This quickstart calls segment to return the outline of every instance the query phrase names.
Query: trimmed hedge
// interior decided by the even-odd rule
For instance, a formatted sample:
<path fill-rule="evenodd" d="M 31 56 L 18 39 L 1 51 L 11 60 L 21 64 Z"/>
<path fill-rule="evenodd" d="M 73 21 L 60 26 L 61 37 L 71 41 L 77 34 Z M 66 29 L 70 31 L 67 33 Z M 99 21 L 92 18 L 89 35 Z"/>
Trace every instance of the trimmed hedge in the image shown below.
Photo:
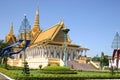
<path fill-rule="evenodd" d="M 52 71 L 67 71 L 72 70 L 70 68 L 61 66 L 45 66 L 47 67 L 43 68 L 43 70 Z"/>
<path fill-rule="evenodd" d="M 57 66 L 46 66 L 41 72 L 41 73 L 50 74 L 77 74 L 77 71 L 73 70 L 71 70 L 71 69 L 67 67 Z"/>
<path fill-rule="evenodd" d="M 22 67 L 20 67 L 7 65 L 7 69 L 10 70 L 20 70 L 24 68 Z M 0 64 L 1 69 L 2 68 L 5 68 L 5 64 Z"/>
<path fill-rule="evenodd" d="M 66 71 L 48 71 L 42 70 L 41 73 L 50 74 L 77 74 L 77 71 L 72 70 Z"/>
<path fill-rule="evenodd" d="M 15 78 L 15 80 L 81 80 L 82 78 L 82 80 L 86 79 L 84 80 L 89 79 L 119 79 L 120 77 L 118 76 L 113 76 L 115 77 L 109 76 L 94 76 L 96 75 L 92 76 L 87 76 L 89 75 L 83 76 L 75 75 L 71 76 L 73 75 L 64 75 L 66 76 L 62 75 L 50 75 L 52 76 L 46 75 L 42 75 L 40 76 L 20 76 Z"/>

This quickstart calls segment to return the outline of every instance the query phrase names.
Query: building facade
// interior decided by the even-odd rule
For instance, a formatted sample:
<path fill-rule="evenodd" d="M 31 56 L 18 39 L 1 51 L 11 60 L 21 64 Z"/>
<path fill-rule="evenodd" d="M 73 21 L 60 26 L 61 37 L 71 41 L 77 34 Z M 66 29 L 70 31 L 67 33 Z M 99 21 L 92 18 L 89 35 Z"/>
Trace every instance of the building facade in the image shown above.
<path fill-rule="evenodd" d="M 26 39 L 32 40 L 29 46 L 27 48 L 25 52 L 26 54 L 26 61 L 27 61 L 30 68 L 39 68 L 39 67 L 41 64 L 43 68 L 44 67 L 48 65 L 58 65 L 63 66 L 64 64 L 64 34 L 63 29 L 67 28 L 64 23 L 65 22 L 61 21 L 47 29 L 48 30 L 42 30 L 39 23 L 39 11 L 37 8 L 36 13 L 33 27 L 29 29 L 26 33 Z M 84 48 L 79 45 L 75 44 L 72 43 L 69 35 L 67 33 L 66 40 L 67 47 L 66 50 L 67 55 L 67 60 L 75 60 L 80 59 L 78 58 L 84 55 L 85 57 L 86 55 L 87 50 L 89 50 L 88 48 Z M 10 59 L 9 57 L 8 63 L 9 65 L 16 66 L 23 66 L 24 52 L 21 52 L 21 53 L 13 55 L 14 57 L 14 59 Z M 19 39 L 16 38 L 13 31 L 13 25 L 12 23 L 10 27 L 10 31 L 7 36 L 6 34 L 5 41 L 11 45 L 11 44 L 16 43 Z M 20 50 L 18 49 L 22 48 L 24 43 L 21 44 L 21 45 L 14 47 L 13 46 L 13 51 Z M 20 39 L 23 39 L 24 41 L 24 33 L 22 31 L 18 31 L 21 33 L 19 33 Z"/>

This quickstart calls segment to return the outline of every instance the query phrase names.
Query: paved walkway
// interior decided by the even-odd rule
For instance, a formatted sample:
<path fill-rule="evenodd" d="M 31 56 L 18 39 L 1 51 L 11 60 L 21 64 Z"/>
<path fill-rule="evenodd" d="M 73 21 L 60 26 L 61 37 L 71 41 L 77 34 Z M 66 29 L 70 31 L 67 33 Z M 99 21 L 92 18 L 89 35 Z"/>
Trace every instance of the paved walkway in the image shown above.
<path fill-rule="evenodd" d="M 5 75 L 1 73 L 0 74 L 0 80 L 15 80 L 13 79 L 12 79 Z"/>

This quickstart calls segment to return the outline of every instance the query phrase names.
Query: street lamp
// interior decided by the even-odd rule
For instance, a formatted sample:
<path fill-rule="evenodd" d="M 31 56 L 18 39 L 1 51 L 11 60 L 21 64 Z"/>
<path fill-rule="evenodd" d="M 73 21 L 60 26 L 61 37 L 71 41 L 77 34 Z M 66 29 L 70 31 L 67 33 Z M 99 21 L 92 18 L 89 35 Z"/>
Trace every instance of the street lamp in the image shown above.
<path fill-rule="evenodd" d="M 27 19 L 25 14 L 24 22 L 23 27 L 24 25 L 24 47 L 26 43 L 26 21 Z M 26 74 L 26 62 L 27 64 L 26 59 L 26 49 L 24 49 L 24 70 L 23 70 Z"/>
<path fill-rule="evenodd" d="M 66 44 L 67 40 L 66 42 L 68 31 L 69 33 L 70 29 L 65 28 L 63 29 L 62 30 L 64 34 L 64 66 L 67 66 L 67 50 L 66 52 L 67 46 L 67 42 Z"/>
<path fill-rule="evenodd" d="M 26 19 L 26 15 L 25 15 L 23 20 L 21 24 L 19 32 L 22 33 L 24 33 L 24 38 L 22 37 L 20 38 L 24 39 L 24 48 L 26 45 L 26 35 L 29 30 L 30 32 L 30 27 L 27 17 Z M 26 47 L 24 50 L 24 66 L 23 73 L 26 74 L 31 74 L 29 72 L 29 68 L 28 64 L 26 60 Z"/>
<path fill-rule="evenodd" d="M 116 54 L 117 55 L 116 66 L 117 66 L 117 70 L 118 72 L 119 63 L 120 51 L 120 37 L 118 32 L 116 32 L 116 36 L 115 34 L 112 44 L 111 48 L 112 47 L 114 49 L 112 59 L 113 61 Z"/>

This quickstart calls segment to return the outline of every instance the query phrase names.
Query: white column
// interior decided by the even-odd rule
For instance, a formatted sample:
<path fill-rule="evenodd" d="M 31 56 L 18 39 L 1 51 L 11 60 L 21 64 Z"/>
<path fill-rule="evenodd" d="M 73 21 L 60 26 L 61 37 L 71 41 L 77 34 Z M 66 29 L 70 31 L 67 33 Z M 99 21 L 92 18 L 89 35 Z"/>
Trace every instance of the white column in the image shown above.
<path fill-rule="evenodd" d="M 73 60 L 73 54 L 74 56 L 73 51 L 73 50 L 71 48 L 71 60 Z"/>
<path fill-rule="evenodd" d="M 42 50 L 40 45 L 39 49 L 40 57 L 42 57 Z"/>
<path fill-rule="evenodd" d="M 61 52 L 63 52 L 62 47 L 59 48 L 60 52 L 60 58 L 62 61 L 62 57 L 63 53 Z"/>
<path fill-rule="evenodd" d="M 80 50 L 80 54 L 82 57 L 83 50 Z"/>
<path fill-rule="evenodd" d="M 45 57 L 45 50 L 43 45 L 43 57 Z"/>
<path fill-rule="evenodd" d="M 45 46 L 46 57 L 48 57 L 48 53 L 47 46 Z"/>
<path fill-rule="evenodd" d="M 36 58 L 38 55 L 38 47 L 36 47 Z"/>
<path fill-rule="evenodd" d="M 48 51 L 48 57 L 50 58 L 51 57 L 50 48 L 49 46 Z"/>
<path fill-rule="evenodd" d="M 59 58 L 60 52 L 59 51 L 59 47 L 57 47 L 56 50 L 56 58 Z"/>
<path fill-rule="evenodd" d="M 35 48 L 33 46 L 33 57 L 35 57 Z"/>
<path fill-rule="evenodd" d="M 57 53 L 56 52 L 57 48 L 56 47 L 52 48 L 55 50 L 53 50 L 54 54 L 53 52 L 54 55 L 54 58 L 57 58 Z"/>
<path fill-rule="evenodd" d="M 34 55 L 36 58 L 36 47 L 34 47 Z"/>
<path fill-rule="evenodd" d="M 35 47 L 35 56 L 37 56 L 37 47 Z"/>
<path fill-rule="evenodd" d="M 84 50 L 84 55 L 86 58 L 86 54 L 87 50 Z"/>
<path fill-rule="evenodd" d="M 32 50 L 33 49 L 29 48 L 29 53 L 30 59 L 32 56 Z"/>
<path fill-rule="evenodd" d="M 40 57 L 40 53 L 39 46 L 37 48 L 37 57 Z"/>
<path fill-rule="evenodd" d="M 44 50 L 45 57 L 47 57 L 47 50 L 45 45 Z"/>
<path fill-rule="evenodd" d="M 52 45 L 50 48 L 50 53 L 52 53 L 51 56 L 52 59 L 54 56 L 54 52 L 53 47 Z"/>
<path fill-rule="evenodd" d="M 38 48 L 36 46 L 36 58 L 38 55 Z"/>
<path fill-rule="evenodd" d="M 43 58 L 43 45 L 41 48 L 41 53 Z"/>
<path fill-rule="evenodd" d="M 78 58 L 77 57 L 76 49 L 74 47 L 74 57 L 75 55 L 74 59 Z"/>
<path fill-rule="evenodd" d="M 80 50 L 76 49 L 77 51 L 76 50 L 77 54 L 77 60 L 79 57 L 79 51 Z"/>

